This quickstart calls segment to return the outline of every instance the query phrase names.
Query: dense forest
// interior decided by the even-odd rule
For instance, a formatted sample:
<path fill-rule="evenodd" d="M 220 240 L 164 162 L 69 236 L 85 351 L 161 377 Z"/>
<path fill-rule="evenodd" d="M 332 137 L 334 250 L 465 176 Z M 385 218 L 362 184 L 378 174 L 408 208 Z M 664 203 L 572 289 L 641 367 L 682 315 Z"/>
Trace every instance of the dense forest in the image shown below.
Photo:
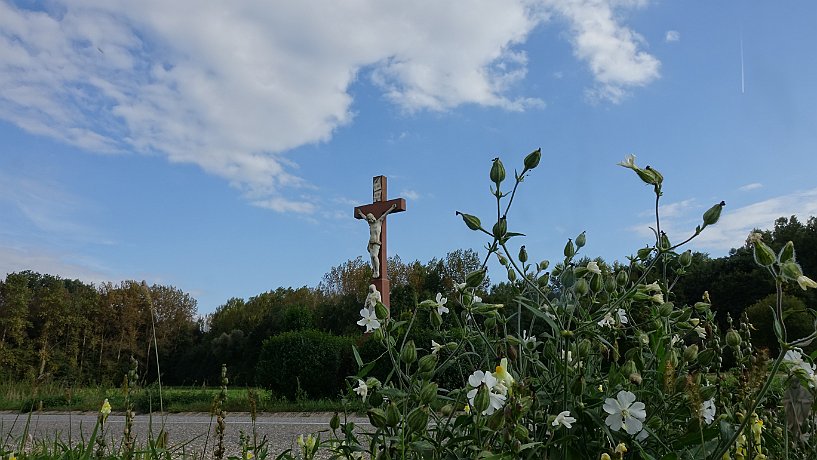
<path fill-rule="evenodd" d="M 138 362 L 142 382 L 156 381 L 158 359 L 163 383 L 173 385 L 214 384 L 222 362 L 229 364 L 231 382 L 238 384 L 274 386 L 276 375 L 265 370 L 270 366 L 280 366 L 283 359 L 292 354 L 293 366 L 303 366 L 303 351 L 314 347 L 315 359 L 325 359 L 341 377 L 355 372 L 349 352 L 353 343 L 365 350 L 365 341 L 357 324 L 370 274 L 370 266 L 359 257 L 331 268 L 316 287 L 278 288 L 247 299 L 231 298 L 206 317 L 198 317 L 195 299 L 174 287 L 131 281 L 95 285 L 27 271 L 9 274 L 0 284 L 0 380 L 53 381 L 76 385 L 94 384 L 119 385 L 132 357 Z M 735 319 L 746 313 L 757 330 L 755 346 L 768 347 L 774 340 L 767 333 L 769 295 L 775 291 L 772 278 L 755 264 L 749 245 L 731 250 L 727 256 L 714 259 L 703 253 L 693 253 L 693 263 L 674 286 L 675 304 L 693 304 L 708 290 L 720 322 L 726 323 L 727 314 Z M 395 318 L 410 311 L 421 300 L 434 297 L 438 291 L 446 295 L 482 262 L 473 250 L 457 250 L 423 264 L 417 260 L 406 264 L 397 256 L 389 260 L 392 312 Z M 817 218 L 811 217 L 805 224 L 793 217 L 777 219 L 772 229 L 762 232 L 764 241 L 777 251 L 790 239 L 798 250 L 796 257 L 806 275 L 817 275 Z M 790 328 L 810 327 L 811 321 L 805 309 L 817 309 L 815 290 L 804 291 L 794 288 L 785 291 Z M 491 284 L 487 278 L 481 287 L 485 301 L 512 305 L 516 293 L 513 281 Z M 432 329 L 421 321 L 412 333 L 428 337 Z M 623 265 L 597 259 L 608 273 Z"/>

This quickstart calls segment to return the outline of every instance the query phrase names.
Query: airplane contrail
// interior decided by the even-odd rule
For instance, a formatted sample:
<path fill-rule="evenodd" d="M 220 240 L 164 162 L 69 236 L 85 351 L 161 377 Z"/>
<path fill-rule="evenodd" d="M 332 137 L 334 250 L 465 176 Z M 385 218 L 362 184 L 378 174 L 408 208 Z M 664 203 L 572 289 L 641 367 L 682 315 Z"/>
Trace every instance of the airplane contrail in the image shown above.
<path fill-rule="evenodd" d="M 744 94 L 745 92 L 745 81 L 744 62 L 744 58 L 743 41 L 742 32 L 741 30 L 740 39 L 740 48 L 741 70 L 741 93 Z"/>

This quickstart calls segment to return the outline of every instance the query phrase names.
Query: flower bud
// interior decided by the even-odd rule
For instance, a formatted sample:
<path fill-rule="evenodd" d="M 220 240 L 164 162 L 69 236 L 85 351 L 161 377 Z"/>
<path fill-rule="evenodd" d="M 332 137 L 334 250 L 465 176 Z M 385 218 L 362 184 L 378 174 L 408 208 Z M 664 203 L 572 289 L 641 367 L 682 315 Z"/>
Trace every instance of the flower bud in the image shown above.
<path fill-rule="evenodd" d="M 576 280 L 575 274 L 573 270 L 568 266 L 561 274 L 561 283 L 564 287 L 568 288 L 572 287 Z"/>
<path fill-rule="evenodd" d="M 627 272 L 622 270 L 616 275 L 616 282 L 618 286 L 624 286 L 627 284 L 628 280 L 628 276 Z"/>
<path fill-rule="evenodd" d="M 586 359 L 591 349 L 592 345 L 590 339 L 584 338 L 579 344 L 577 349 L 578 355 L 581 359 Z"/>
<path fill-rule="evenodd" d="M 581 234 L 576 237 L 576 239 L 575 243 L 577 247 L 577 248 L 581 248 L 585 246 L 586 242 L 586 234 L 587 233 L 583 232 Z"/>
<path fill-rule="evenodd" d="M 486 269 L 483 268 L 469 273 L 466 277 L 466 283 L 467 287 L 475 288 L 481 285 L 484 280 L 486 276 Z"/>
<path fill-rule="evenodd" d="M 389 312 L 385 305 L 380 302 L 377 302 L 375 306 L 375 311 L 376 315 L 379 320 L 383 320 L 389 316 Z"/>
<path fill-rule="evenodd" d="M 800 265 L 792 261 L 789 261 L 781 264 L 781 273 L 783 277 L 792 280 L 796 280 L 803 275 Z"/>
<path fill-rule="evenodd" d="M 657 170 L 648 165 L 644 168 L 648 171 L 651 172 L 656 181 L 656 185 L 660 185 L 663 181 L 663 177 L 661 173 Z"/>
<path fill-rule="evenodd" d="M 499 158 L 495 158 L 493 161 L 492 167 L 490 171 L 490 180 L 499 186 L 500 183 L 504 180 L 506 175 L 504 166 Z"/>
<path fill-rule="evenodd" d="M 692 362 L 697 358 L 698 354 L 698 344 L 694 344 L 689 346 L 684 350 L 684 357 L 685 361 L 690 362 Z"/>
<path fill-rule="evenodd" d="M 642 248 L 637 251 L 637 257 L 641 260 L 646 260 L 652 252 L 653 248 L 649 247 L 644 247 L 646 248 Z"/>
<path fill-rule="evenodd" d="M 370 408 L 367 412 L 368 419 L 373 426 L 377 428 L 384 428 L 386 425 L 386 416 L 385 412 L 381 409 L 377 408 Z"/>
<path fill-rule="evenodd" d="M 408 414 L 407 419 L 407 425 L 410 431 L 417 432 L 423 432 L 427 428 L 428 418 L 428 413 L 426 407 L 417 407 Z"/>
<path fill-rule="evenodd" d="M 788 241 L 781 250 L 778 256 L 778 263 L 784 263 L 790 261 L 788 260 L 795 261 L 795 255 L 794 246 L 792 241 Z"/>
<path fill-rule="evenodd" d="M 715 353 L 713 349 L 705 349 L 698 354 L 697 359 L 698 363 L 702 366 L 707 366 L 711 363 L 714 358 Z"/>
<path fill-rule="evenodd" d="M 490 401 L 489 389 L 485 384 L 481 384 L 474 398 L 474 405 L 477 412 L 481 414 L 483 412 L 489 407 Z"/>
<path fill-rule="evenodd" d="M 497 257 L 500 264 L 504 266 L 506 266 L 508 262 L 507 263 L 507 259 L 503 256 L 501 254 L 497 253 Z"/>
<path fill-rule="evenodd" d="M 420 391 L 419 398 L 421 403 L 425 404 L 429 404 L 436 398 L 438 389 L 438 385 L 434 382 L 430 382 L 424 385 Z"/>
<path fill-rule="evenodd" d="M 768 267 L 775 263 L 776 257 L 772 249 L 763 242 L 759 240 L 753 244 L 753 253 L 755 262 L 759 265 L 766 267 Z"/>
<path fill-rule="evenodd" d="M 463 220 L 469 229 L 474 230 L 481 230 L 481 222 L 479 218 L 475 216 L 457 211 L 456 214 L 461 216 Z"/>
<path fill-rule="evenodd" d="M 630 374 L 628 378 L 630 382 L 636 385 L 640 385 L 641 384 L 643 380 L 641 374 L 637 372 Z"/>
<path fill-rule="evenodd" d="M 703 220 L 704 226 L 711 225 L 715 224 L 719 219 L 722 209 L 725 205 L 725 201 L 721 201 L 721 202 L 713 206 L 703 214 Z"/>
<path fill-rule="evenodd" d="M 541 149 L 537 149 L 529 154 L 524 158 L 524 169 L 529 170 L 536 168 L 540 162 L 541 156 Z"/>
<path fill-rule="evenodd" d="M 571 238 L 569 239 L 564 248 L 563 252 L 565 257 L 569 259 L 575 255 L 575 248 Z"/>
<path fill-rule="evenodd" d="M 683 267 L 688 267 L 690 266 L 692 261 L 692 257 L 691 250 L 687 250 L 680 255 L 678 261 L 679 259 L 679 264 Z"/>
<path fill-rule="evenodd" d="M 604 285 L 604 289 L 609 293 L 611 293 L 615 291 L 617 286 L 615 278 L 611 276 L 609 276 L 605 278 Z"/>
<path fill-rule="evenodd" d="M 390 402 L 387 407 L 385 414 L 386 425 L 390 427 L 395 427 L 399 424 L 400 418 L 400 414 L 399 410 L 397 406 L 394 402 Z"/>
<path fill-rule="evenodd" d="M 674 306 L 674 304 L 670 302 L 664 302 L 659 308 L 659 315 L 663 317 L 669 317 L 671 314 L 673 310 Z"/>
<path fill-rule="evenodd" d="M 625 362 L 625 364 L 621 367 L 620 371 L 623 376 L 628 377 L 632 374 L 639 372 L 634 361 L 633 360 L 629 360 Z"/>
<path fill-rule="evenodd" d="M 418 362 L 418 372 L 430 372 L 434 370 L 438 361 L 437 355 L 429 354 L 420 358 Z"/>
<path fill-rule="evenodd" d="M 598 293 L 602 290 L 603 286 L 602 276 L 598 274 L 594 274 L 590 281 L 590 288 L 594 293 Z"/>
<path fill-rule="evenodd" d="M 502 217 L 495 223 L 492 229 L 492 234 L 495 238 L 500 239 L 504 237 L 507 232 L 507 223 L 506 218 Z"/>
<path fill-rule="evenodd" d="M 442 318 L 438 311 L 436 309 L 432 309 L 429 313 L 429 321 L 433 328 L 435 329 L 439 329 L 442 324 Z"/>
<path fill-rule="evenodd" d="M 522 441 L 529 441 L 529 430 L 525 426 L 521 424 L 517 424 L 514 429 L 514 436 L 517 440 Z"/>
<path fill-rule="evenodd" d="M 443 416 L 447 417 L 451 415 L 453 412 L 453 406 L 450 404 L 446 404 L 440 408 L 440 412 Z"/>
<path fill-rule="evenodd" d="M 573 287 L 575 293 L 579 296 L 583 296 L 587 294 L 589 290 L 589 284 L 585 278 L 579 278 L 575 283 Z"/>
<path fill-rule="evenodd" d="M 659 183 L 657 178 L 651 169 L 634 168 L 634 170 L 637 174 L 641 180 L 648 184 L 657 186 Z"/>
<path fill-rule="evenodd" d="M 489 329 L 495 327 L 496 323 L 496 318 L 493 316 L 489 316 L 491 317 L 487 317 L 484 321 L 484 326 Z"/>
<path fill-rule="evenodd" d="M 660 248 L 663 250 L 668 250 L 671 246 L 670 240 L 665 232 L 661 232 L 660 243 Z"/>
<path fill-rule="evenodd" d="M 542 271 L 543 271 L 547 269 L 549 265 L 549 261 L 547 260 L 543 260 L 537 264 L 537 270 Z"/>
<path fill-rule="evenodd" d="M 334 431 L 338 429 L 340 424 L 339 417 L 337 412 L 335 412 L 333 416 L 330 420 L 330 428 Z"/>
<path fill-rule="evenodd" d="M 737 331 L 733 329 L 728 329 L 726 336 L 726 341 L 729 346 L 733 348 L 738 348 L 743 340 L 740 335 Z"/>
<path fill-rule="evenodd" d="M 528 255 L 527 253 L 524 245 L 522 245 L 519 251 L 518 260 L 519 258 L 520 262 L 525 263 L 528 259 Z"/>
<path fill-rule="evenodd" d="M 400 357 L 403 362 L 407 364 L 410 364 L 417 360 L 416 348 L 413 340 L 408 340 L 401 351 Z"/>

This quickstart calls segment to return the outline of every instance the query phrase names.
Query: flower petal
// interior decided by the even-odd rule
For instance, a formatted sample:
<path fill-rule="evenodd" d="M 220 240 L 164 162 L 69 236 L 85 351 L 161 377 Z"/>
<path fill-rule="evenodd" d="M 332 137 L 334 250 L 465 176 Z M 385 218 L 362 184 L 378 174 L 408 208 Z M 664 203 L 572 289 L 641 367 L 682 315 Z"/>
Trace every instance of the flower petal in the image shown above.
<path fill-rule="evenodd" d="M 625 429 L 628 434 L 633 435 L 641 431 L 643 427 L 643 425 L 641 421 L 635 418 L 631 417 L 625 417 L 623 425 Z"/>
<path fill-rule="evenodd" d="M 483 371 L 479 370 L 478 370 L 469 376 L 468 381 L 469 385 L 473 387 L 479 387 L 483 380 L 484 376 L 485 375 Z"/>
<path fill-rule="evenodd" d="M 641 420 L 645 420 L 646 418 L 645 404 L 642 402 L 635 402 L 630 406 L 629 410 L 629 414 L 635 418 L 637 418 Z"/>
<path fill-rule="evenodd" d="M 605 422 L 613 431 L 617 431 L 621 429 L 622 425 L 622 418 L 620 414 L 611 414 L 606 417 Z"/>
<path fill-rule="evenodd" d="M 622 409 L 617 400 L 611 398 L 607 398 L 604 403 L 603 408 L 608 414 L 616 414 L 620 413 Z"/>
<path fill-rule="evenodd" d="M 617 398 L 622 408 L 627 408 L 636 401 L 636 396 L 630 391 L 623 390 L 618 393 Z"/>

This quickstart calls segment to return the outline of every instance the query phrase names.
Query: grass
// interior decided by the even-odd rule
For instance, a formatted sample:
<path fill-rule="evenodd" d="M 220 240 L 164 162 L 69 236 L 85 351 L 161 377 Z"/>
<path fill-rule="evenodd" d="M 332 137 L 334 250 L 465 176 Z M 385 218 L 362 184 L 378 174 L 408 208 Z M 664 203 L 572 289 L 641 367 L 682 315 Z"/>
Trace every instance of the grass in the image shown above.
<path fill-rule="evenodd" d="M 108 399 L 114 410 L 121 410 L 125 404 L 123 392 L 120 388 L 97 387 L 83 387 L 75 388 L 52 383 L 35 387 L 28 384 L 8 382 L 0 384 L 0 410 L 27 412 L 31 410 L 70 411 L 98 411 L 104 399 Z M 162 387 L 162 395 L 165 411 L 170 413 L 189 412 L 210 412 L 214 399 L 219 391 L 219 387 Z M 293 401 L 275 395 L 267 390 L 255 388 L 257 398 L 256 407 L 258 412 L 297 412 L 304 411 L 321 412 L 342 411 L 342 404 L 340 400 L 324 399 L 315 400 L 303 398 Z M 159 412 L 159 394 L 158 387 L 154 385 L 139 389 L 134 396 L 134 408 L 138 413 Z M 227 390 L 226 410 L 230 412 L 245 412 L 250 411 L 249 391 L 245 388 L 232 388 Z"/>

